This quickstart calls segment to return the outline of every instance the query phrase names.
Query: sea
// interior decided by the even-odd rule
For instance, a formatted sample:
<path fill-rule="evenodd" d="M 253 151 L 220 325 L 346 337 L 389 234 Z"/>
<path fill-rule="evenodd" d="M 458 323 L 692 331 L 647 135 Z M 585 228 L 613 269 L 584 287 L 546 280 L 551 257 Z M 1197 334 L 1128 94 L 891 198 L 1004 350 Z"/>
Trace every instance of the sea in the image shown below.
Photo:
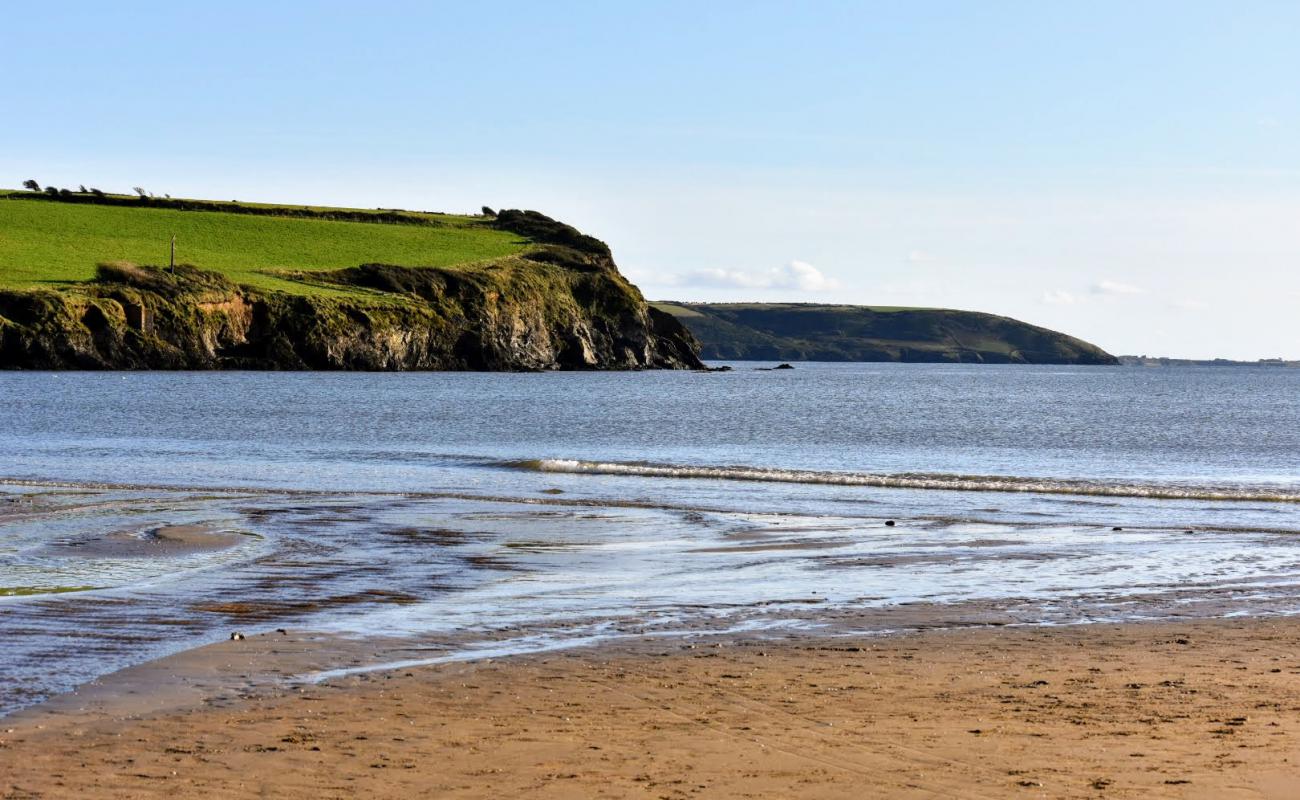
<path fill-rule="evenodd" d="M 736 361 L 729 372 L 529 373 L 2 373 L 0 389 L 0 714 L 21 709 L 122 668 L 242 633 L 295 629 L 377 644 L 371 659 L 340 664 L 315 676 L 653 637 L 872 635 L 934 627 L 1043 625 L 1293 614 L 1300 610 L 1300 369 L 1229 367 L 1175 368 L 802 363 L 790 370 Z"/>

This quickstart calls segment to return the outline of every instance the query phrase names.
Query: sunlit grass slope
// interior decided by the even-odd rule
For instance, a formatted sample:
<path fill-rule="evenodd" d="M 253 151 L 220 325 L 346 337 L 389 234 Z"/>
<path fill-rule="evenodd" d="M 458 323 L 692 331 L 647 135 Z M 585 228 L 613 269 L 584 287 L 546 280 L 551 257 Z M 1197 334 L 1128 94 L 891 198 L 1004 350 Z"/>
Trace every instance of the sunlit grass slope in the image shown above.
<path fill-rule="evenodd" d="M 0 289 L 57 285 L 94 279 L 97 263 L 120 260 L 157 265 L 168 262 L 170 238 L 177 236 L 177 261 L 223 273 L 239 284 L 300 294 L 334 294 L 337 290 L 284 278 L 282 272 L 331 270 L 375 262 L 406 266 L 468 266 L 517 253 L 529 246 L 519 235 L 490 228 L 482 217 L 434 214 L 416 215 L 435 224 L 392 224 L 72 203 L 12 198 L 0 191 Z"/>

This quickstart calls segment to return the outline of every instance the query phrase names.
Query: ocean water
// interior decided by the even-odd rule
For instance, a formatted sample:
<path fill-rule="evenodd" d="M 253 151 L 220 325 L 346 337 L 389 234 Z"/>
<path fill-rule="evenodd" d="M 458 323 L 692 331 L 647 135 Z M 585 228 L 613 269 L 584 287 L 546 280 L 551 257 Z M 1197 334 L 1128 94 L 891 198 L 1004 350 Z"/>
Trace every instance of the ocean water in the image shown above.
<path fill-rule="evenodd" d="M 760 371 L 740 362 L 730 373 L 398 374 L 186 373 L 0 373 L 0 711 L 18 708 L 121 667 L 229 635 L 285 627 L 413 643 L 432 660 L 560 646 L 617 637 L 718 632 L 855 634 L 941 625 L 1036 624 L 1248 614 L 1291 614 L 1300 603 L 1300 371 L 1262 368 L 1135 368 L 805 363 L 790 371 Z M 404 660 L 377 650 L 374 664 Z"/>

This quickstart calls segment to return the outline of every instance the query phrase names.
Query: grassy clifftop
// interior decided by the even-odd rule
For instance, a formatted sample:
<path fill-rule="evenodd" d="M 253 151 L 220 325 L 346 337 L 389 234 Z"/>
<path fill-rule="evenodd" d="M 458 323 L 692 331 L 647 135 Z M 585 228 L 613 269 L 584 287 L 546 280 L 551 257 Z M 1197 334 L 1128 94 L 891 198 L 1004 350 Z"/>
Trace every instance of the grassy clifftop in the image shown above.
<path fill-rule="evenodd" d="M 398 211 L 262 205 L 115 196 L 0 194 L 0 367 L 58 369 L 469 369 L 484 370 L 698 368 L 695 340 L 672 316 L 649 308 L 639 291 L 618 272 L 606 244 L 536 212 L 511 210 L 474 216 Z M 179 264 L 174 271 L 148 264 L 166 263 L 171 235 L 177 235 Z"/>
<path fill-rule="evenodd" d="M 123 196 L 108 196 L 113 205 L 86 200 L 58 201 L 28 192 L 0 192 L 0 289 L 63 285 L 94 279 L 99 262 L 126 261 L 144 264 L 168 263 L 171 236 L 177 236 L 177 261 L 225 275 L 238 284 L 302 295 L 339 294 L 338 289 L 318 284 L 310 274 L 373 262 L 415 266 L 472 268 L 482 263 L 525 251 L 533 244 L 516 233 L 495 228 L 493 217 L 312 207 L 165 200 L 144 202 Z M 186 210 L 186 202 L 204 210 Z"/>
<path fill-rule="evenodd" d="M 1118 361 L 1099 347 L 1067 335 L 997 315 L 941 309 L 804 304 L 709 304 L 664 302 L 654 304 L 659 310 L 675 315 L 702 343 L 702 358 L 726 360 L 959 362 L 990 363 L 1112 364 Z"/>

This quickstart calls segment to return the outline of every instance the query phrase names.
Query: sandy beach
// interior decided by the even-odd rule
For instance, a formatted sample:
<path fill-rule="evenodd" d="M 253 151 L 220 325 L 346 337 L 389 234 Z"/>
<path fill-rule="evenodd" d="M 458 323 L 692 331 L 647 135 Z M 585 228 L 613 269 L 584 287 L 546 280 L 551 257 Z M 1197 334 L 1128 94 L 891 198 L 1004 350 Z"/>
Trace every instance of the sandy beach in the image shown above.
<path fill-rule="evenodd" d="M 855 638 L 657 640 L 503 659 L 354 675 L 315 684 L 218 691 L 215 685 L 274 670 L 292 674 L 310 660 L 311 648 L 293 637 L 273 634 L 215 645 L 116 675 L 77 703 L 58 702 L 6 719 L 0 751 L 3 797 L 613 797 L 1113 797 L 1282 798 L 1300 795 L 1300 623 L 1289 618 L 1035 628 L 986 628 Z M 166 675 L 207 671 L 207 689 L 169 692 Z"/>

